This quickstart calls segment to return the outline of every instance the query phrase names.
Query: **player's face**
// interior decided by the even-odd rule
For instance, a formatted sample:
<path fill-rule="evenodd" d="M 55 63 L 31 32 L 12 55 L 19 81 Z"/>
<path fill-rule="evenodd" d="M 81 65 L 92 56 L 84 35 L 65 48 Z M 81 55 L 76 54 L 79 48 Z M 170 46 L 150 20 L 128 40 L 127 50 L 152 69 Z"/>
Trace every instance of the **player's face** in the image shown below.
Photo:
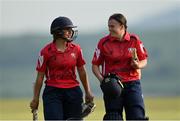
<path fill-rule="evenodd" d="M 72 28 L 65 28 L 63 31 L 65 39 L 66 38 L 71 38 L 73 33 L 73 32 Z"/>
<path fill-rule="evenodd" d="M 116 21 L 117 20 L 111 19 L 108 21 L 108 25 L 109 31 L 112 37 L 113 36 L 117 36 L 121 35 L 123 29 L 123 25 Z"/>

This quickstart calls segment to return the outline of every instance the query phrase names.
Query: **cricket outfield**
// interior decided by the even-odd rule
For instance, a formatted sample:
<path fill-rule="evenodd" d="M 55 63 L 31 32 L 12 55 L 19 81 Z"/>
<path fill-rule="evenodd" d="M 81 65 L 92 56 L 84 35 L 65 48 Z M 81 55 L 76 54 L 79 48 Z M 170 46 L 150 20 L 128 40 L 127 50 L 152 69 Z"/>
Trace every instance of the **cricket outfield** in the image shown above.
<path fill-rule="evenodd" d="M 151 120 L 180 120 L 180 97 L 161 97 L 163 98 L 147 97 L 149 98 L 145 98 L 145 102 L 147 117 L 148 115 Z M 32 115 L 30 112 L 29 104 L 30 100 L 31 99 L 0 99 L 0 120 L 32 120 Z M 85 119 L 86 120 L 102 120 L 102 119 L 104 112 L 104 104 L 102 99 L 97 98 L 95 99 L 96 107 L 96 108 L 94 112 Z M 40 102 L 40 104 L 38 114 L 38 118 L 41 120 L 43 120 L 43 114 L 42 109 L 43 111 L 42 102 Z"/>

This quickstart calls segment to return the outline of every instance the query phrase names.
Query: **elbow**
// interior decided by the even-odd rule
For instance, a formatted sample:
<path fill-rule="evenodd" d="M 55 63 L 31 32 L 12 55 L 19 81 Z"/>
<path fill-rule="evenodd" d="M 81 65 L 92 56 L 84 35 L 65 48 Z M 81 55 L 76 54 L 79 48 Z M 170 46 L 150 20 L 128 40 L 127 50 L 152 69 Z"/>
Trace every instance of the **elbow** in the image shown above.
<path fill-rule="evenodd" d="M 147 60 L 146 58 L 144 65 L 145 68 L 147 65 Z"/>
<path fill-rule="evenodd" d="M 148 59 L 144 60 L 143 59 L 141 69 L 145 68 L 147 65 L 147 60 Z"/>
<path fill-rule="evenodd" d="M 80 67 L 77 68 L 79 75 L 84 75 L 82 76 L 86 75 L 86 70 L 84 66 Z"/>
<path fill-rule="evenodd" d="M 98 68 L 98 66 L 93 64 L 92 67 L 92 71 L 95 75 L 95 73 Z"/>

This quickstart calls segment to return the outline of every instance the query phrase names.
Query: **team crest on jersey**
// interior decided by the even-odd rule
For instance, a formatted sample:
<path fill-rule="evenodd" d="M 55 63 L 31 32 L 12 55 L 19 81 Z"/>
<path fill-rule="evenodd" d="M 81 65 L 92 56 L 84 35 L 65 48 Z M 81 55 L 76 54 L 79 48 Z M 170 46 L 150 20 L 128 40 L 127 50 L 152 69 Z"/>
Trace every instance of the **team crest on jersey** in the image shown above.
<path fill-rule="evenodd" d="M 72 56 L 75 60 L 76 56 L 75 53 L 71 53 L 71 58 Z"/>

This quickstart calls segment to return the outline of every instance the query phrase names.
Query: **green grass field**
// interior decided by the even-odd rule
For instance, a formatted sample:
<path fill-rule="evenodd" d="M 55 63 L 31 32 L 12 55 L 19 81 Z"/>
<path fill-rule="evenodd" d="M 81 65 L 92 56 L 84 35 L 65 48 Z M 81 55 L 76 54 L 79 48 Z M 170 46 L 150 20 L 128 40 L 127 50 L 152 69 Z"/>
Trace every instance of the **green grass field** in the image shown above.
<path fill-rule="evenodd" d="M 146 111 L 147 115 L 149 116 L 151 120 L 180 120 L 180 97 L 170 97 L 168 98 L 147 98 L 145 99 Z M 32 120 L 32 115 L 30 112 L 29 104 L 30 100 L 31 99 L 0 99 L 0 120 Z M 95 102 L 97 106 L 97 107 L 93 113 L 86 118 L 86 120 L 102 120 L 103 115 L 104 113 L 103 100 L 99 99 L 96 99 Z M 42 102 L 40 102 L 39 113 L 39 119 L 43 120 L 42 106 Z"/>

